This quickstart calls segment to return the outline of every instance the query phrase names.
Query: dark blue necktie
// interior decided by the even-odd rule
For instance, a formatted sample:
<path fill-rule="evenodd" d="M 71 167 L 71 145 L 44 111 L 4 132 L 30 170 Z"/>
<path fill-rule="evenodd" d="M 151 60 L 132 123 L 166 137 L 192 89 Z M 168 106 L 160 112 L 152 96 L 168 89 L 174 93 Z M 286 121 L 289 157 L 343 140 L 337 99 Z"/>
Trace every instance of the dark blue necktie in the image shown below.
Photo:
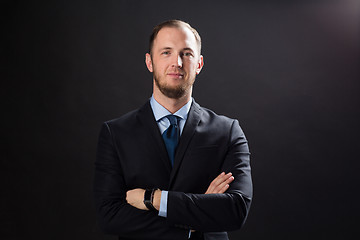
<path fill-rule="evenodd" d="M 162 135 L 163 138 L 166 146 L 167 150 L 171 163 L 172 167 L 174 163 L 175 152 L 179 140 L 179 136 L 178 117 L 173 115 L 167 115 L 166 117 L 168 118 L 170 122 L 170 126 L 166 129 Z"/>

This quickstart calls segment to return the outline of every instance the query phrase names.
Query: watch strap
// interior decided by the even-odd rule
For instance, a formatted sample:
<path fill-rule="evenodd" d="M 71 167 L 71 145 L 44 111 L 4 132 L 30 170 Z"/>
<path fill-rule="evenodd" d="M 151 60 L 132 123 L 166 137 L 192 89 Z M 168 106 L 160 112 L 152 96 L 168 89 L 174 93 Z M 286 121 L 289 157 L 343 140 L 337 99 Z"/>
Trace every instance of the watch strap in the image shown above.
<path fill-rule="evenodd" d="M 159 211 L 153 206 L 153 200 L 155 192 L 158 189 L 146 189 L 144 195 L 144 201 L 143 201 L 145 205 L 149 210 L 157 212 Z"/>

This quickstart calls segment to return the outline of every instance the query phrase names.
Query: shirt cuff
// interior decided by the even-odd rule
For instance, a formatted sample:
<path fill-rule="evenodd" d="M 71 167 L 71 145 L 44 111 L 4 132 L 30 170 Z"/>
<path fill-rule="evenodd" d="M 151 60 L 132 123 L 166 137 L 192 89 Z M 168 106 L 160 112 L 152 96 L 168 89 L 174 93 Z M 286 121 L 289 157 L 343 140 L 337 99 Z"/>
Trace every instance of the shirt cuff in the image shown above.
<path fill-rule="evenodd" d="M 168 191 L 164 191 L 164 189 L 161 193 L 161 197 L 160 204 L 159 212 L 158 216 L 165 217 L 167 217 L 167 207 L 168 195 Z"/>

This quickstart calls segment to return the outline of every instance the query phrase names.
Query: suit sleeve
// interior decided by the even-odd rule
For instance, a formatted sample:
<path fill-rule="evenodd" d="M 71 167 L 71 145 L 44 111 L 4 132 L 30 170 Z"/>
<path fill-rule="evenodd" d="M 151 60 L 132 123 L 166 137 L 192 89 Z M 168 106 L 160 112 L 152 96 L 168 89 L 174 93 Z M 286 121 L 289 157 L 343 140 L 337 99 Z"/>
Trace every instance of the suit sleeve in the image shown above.
<path fill-rule="evenodd" d="M 186 225 L 196 230 L 204 232 L 229 231 L 239 229 L 244 223 L 248 214 L 252 198 L 252 185 L 250 165 L 250 155 L 247 141 L 244 134 L 239 125 L 237 120 L 234 120 L 230 129 L 227 152 L 222 167 L 222 171 L 227 172 L 232 172 L 234 179 L 226 193 L 222 194 L 197 194 L 177 192 L 170 191 L 168 197 L 168 221 L 174 224 L 181 225 Z"/>
<path fill-rule="evenodd" d="M 94 196 L 97 214 L 98 223 L 103 232 L 110 234 L 118 235 L 125 239 L 129 238 L 142 239 L 187 239 L 188 230 L 173 227 L 166 224 L 166 219 L 158 216 L 155 212 L 140 210 L 133 207 L 126 202 L 126 193 L 127 189 L 125 183 L 118 155 L 114 143 L 109 126 L 105 123 L 102 127 L 99 138 L 95 165 L 94 186 Z"/>

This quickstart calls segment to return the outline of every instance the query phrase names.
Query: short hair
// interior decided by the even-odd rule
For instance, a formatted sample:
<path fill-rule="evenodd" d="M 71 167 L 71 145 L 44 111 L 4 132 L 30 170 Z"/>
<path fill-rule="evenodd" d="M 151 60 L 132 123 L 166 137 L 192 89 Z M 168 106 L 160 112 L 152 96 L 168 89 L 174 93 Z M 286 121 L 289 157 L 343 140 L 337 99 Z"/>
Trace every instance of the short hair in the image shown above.
<path fill-rule="evenodd" d="M 197 30 L 190 26 L 190 24 L 180 20 L 168 20 L 159 24 L 154 27 L 151 36 L 150 34 L 149 45 L 149 51 L 150 55 L 153 47 L 153 45 L 154 41 L 159 32 L 162 28 L 168 27 L 179 28 L 184 27 L 189 29 L 190 30 L 191 30 L 195 37 L 196 41 L 198 45 L 199 51 L 199 55 L 201 52 L 201 38 Z"/>

